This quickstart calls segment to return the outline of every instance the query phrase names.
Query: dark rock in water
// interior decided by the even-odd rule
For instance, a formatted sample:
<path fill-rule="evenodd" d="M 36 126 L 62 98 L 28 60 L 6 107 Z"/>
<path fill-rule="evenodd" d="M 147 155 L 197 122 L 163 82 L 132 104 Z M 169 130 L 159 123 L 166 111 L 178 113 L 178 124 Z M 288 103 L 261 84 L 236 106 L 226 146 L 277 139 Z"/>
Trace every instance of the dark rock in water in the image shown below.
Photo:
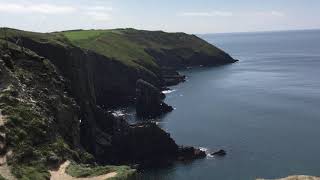
<path fill-rule="evenodd" d="M 206 153 L 203 151 L 199 149 L 192 147 L 185 147 L 181 146 L 180 148 L 179 146 L 178 156 L 178 160 L 182 161 L 189 160 L 197 159 L 206 157 Z"/>
<path fill-rule="evenodd" d="M 143 162 L 150 160 L 155 161 L 161 161 L 167 159 L 174 159 L 176 155 L 178 147 L 174 141 L 167 132 L 164 131 L 160 128 L 154 123 L 145 123 L 141 124 L 134 125 L 129 128 L 128 133 L 124 136 L 122 136 L 122 140 L 120 142 L 124 148 L 123 150 L 127 157 L 127 159 L 137 160 Z"/>
<path fill-rule="evenodd" d="M 135 125 L 119 127 L 114 133 L 112 137 L 104 136 L 99 137 L 99 143 L 97 151 L 98 153 L 97 160 L 105 164 L 112 163 L 119 164 L 123 163 L 132 164 L 140 164 L 139 168 L 167 166 L 177 160 L 185 161 L 186 160 L 191 160 L 204 157 L 206 156 L 205 152 L 199 150 L 193 147 L 179 147 L 171 137 L 169 133 L 166 132 L 152 122 L 147 122 L 141 123 Z"/>
<path fill-rule="evenodd" d="M 226 151 L 224 150 L 218 150 L 218 151 L 211 153 L 211 155 L 216 156 L 225 156 L 226 155 Z"/>
<path fill-rule="evenodd" d="M 121 126 L 118 126 L 114 131 L 114 133 L 112 137 L 105 135 L 104 137 L 102 131 L 99 139 L 99 143 L 97 151 L 98 156 L 97 159 L 103 161 L 100 163 L 126 163 L 135 164 L 137 163 L 143 166 L 157 166 L 160 164 L 167 164 L 175 160 L 177 156 L 178 150 L 178 146 L 175 142 L 170 136 L 170 135 L 160 128 L 154 123 L 150 122 L 145 123 L 141 123 L 134 125 L 124 125 L 124 121 Z M 116 120 L 119 122 L 120 119 Z"/>
<path fill-rule="evenodd" d="M 151 84 L 141 79 L 139 79 L 136 84 L 136 111 L 138 116 L 142 117 L 146 117 L 150 118 L 158 116 L 164 113 L 169 112 L 173 110 L 173 108 L 162 101 L 163 97 L 164 99 L 164 94 L 157 88 Z"/>

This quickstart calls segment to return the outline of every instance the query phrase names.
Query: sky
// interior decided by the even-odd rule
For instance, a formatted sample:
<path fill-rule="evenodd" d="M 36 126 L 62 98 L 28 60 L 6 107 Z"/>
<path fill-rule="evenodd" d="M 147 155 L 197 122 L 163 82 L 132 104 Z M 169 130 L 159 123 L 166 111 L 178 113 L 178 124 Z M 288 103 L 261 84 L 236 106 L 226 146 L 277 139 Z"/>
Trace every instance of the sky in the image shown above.
<path fill-rule="evenodd" d="M 46 32 L 77 29 L 101 29 L 124 28 L 132 28 L 150 30 L 161 30 L 171 32 L 206 33 L 241 32 L 268 31 L 286 30 L 309 29 L 320 29 L 320 0 L 0 0 L 0 26 L 40 32 Z"/>

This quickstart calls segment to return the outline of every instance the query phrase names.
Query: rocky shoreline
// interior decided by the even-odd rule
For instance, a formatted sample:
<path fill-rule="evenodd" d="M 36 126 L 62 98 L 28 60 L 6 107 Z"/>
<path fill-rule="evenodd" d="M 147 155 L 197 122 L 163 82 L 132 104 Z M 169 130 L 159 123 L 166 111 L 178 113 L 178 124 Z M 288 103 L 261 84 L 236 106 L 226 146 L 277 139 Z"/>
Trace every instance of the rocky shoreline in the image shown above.
<path fill-rule="evenodd" d="M 5 142 L 5 149 L 12 149 L 13 154 L 10 162 L 15 168 L 14 174 L 22 178 L 30 175 L 29 170 L 43 179 L 49 175 L 49 168 L 56 167 L 67 159 L 78 163 L 101 164 L 99 165 L 114 164 L 119 165 L 123 164 L 134 165 L 138 164 L 142 167 L 161 166 L 170 164 L 176 161 L 186 161 L 206 157 L 205 152 L 197 148 L 177 145 L 170 135 L 154 123 L 148 121 L 174 109 L 163 102 L 165 96 L 161 91 L 171 85 L 177 84 L 184 81 L 185 76 L 179 74 L 176 70 L 190 66 L 212 66 L 236 62 L 229 55 L 220 50 L 216 56 L 204 53 L 194 52 L 194 47 L 181 49 L 177 46 L 177 51 L 161 49 L 161 54 L 150 53 L 149 56 L 155 58 L 156 68 L 148 68 L 138 64 L 134 66 L 126 64 L 96 52 L 78 47 L 69 43 L 64 36 L 53 33 L 42 34 L 9 29 L 6 39 L 0 40 L 0 88 L 9 90 L 0 92 L 1 96 L 0 101 L 2 115 L 8 118 L 8 123 L 4 125 L 6 138 L 0 142 Z M 114 116 L 109 110 L 114 107 L 124 106 L 135 103 L 138 115 L 146 119 L 147 122 L 130 125 L 125 118 Z M 214 47 L 190 35 L 182 34 L 160 34 L 164 37 L 171 36 L 179 42 L 180 36 L 185 37 L 216 50 Z M 192 51 L 193 55 L 187 58 L 177 52 Z M 147 32 L 141 31 L 142 36 Z"/>

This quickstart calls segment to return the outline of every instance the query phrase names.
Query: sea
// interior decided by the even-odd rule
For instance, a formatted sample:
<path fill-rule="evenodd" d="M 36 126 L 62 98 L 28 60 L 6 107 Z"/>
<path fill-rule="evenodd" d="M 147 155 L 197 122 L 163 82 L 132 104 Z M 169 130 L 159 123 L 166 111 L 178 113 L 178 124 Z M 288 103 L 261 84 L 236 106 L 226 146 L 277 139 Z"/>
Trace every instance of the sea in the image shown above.
<path fill-rule="evenodd" d="M 146 170 L 141 173 L 141 179 L 152 180 L 252 180 L 258 178 L 277 178 L 300 174 L 320 176 L 320 30 L 304 30 L 300 31 L 263 32 L 253 33 L 227 33 L 198 35 L 202 38 L 227 52 L 240 62 L 212 68 L 198 67 L 182 71 L 180 72 L 187 76 L 187 81 L 176 86 L 172 86 L 170 91 L 166 91 L 166 102 L 176 109 L 172 112 L 167 114 L 158 120 L 159 126 L 168 131 L 178 144 L 200 147 L 210 152 L 221 149 L 226 150 L 227 154 L 224 158 L 211 156 L 191 162 L 178 163 L 166 168 Z"/>

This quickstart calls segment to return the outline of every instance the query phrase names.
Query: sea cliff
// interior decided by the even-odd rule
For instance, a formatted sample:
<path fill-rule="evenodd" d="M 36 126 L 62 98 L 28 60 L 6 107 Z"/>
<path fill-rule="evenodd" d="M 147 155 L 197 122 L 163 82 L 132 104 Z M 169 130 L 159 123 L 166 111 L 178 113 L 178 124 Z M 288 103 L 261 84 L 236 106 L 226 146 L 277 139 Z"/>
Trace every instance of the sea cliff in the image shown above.
<path fill-rule="evenodd" d="M 50 175 L 48 170 L 59 166 L 62 162 L 69 160 L 81 164 L 120 164 L 148 166 L 163 164 L 169 164 L 179 159 L 191 159 L 204 157 L 205 153 L 198 150 L 197 148 L 178 146 L 170 135 L 153 123 L 149 122 L 133 125 L 129 125 L 125 119 L 112 115 L 107 109 L 137 103 L 137 111 L 148 118 L 159 115 L 172 109 L 161 101 L 166 97 L 159 91 L 167 86 L 183 81 L 184 76 L 179 74 L 176 70 L 192 66 L 212 66 L 232 63 L 236 61 L 223 51 L 209 44 L 195 36 L 182 33 L 167 33 L 159 31 L 154 32 L 131 29 L 104 30 L 94 31 L 73 31 L 49 33 L 36 33 L 4 28 L 0 32 L 0 82 L 1 134 L 0 142 L 1 158 L 5 157 L 13 175 L 20 179 L 48 179 Z"/>

